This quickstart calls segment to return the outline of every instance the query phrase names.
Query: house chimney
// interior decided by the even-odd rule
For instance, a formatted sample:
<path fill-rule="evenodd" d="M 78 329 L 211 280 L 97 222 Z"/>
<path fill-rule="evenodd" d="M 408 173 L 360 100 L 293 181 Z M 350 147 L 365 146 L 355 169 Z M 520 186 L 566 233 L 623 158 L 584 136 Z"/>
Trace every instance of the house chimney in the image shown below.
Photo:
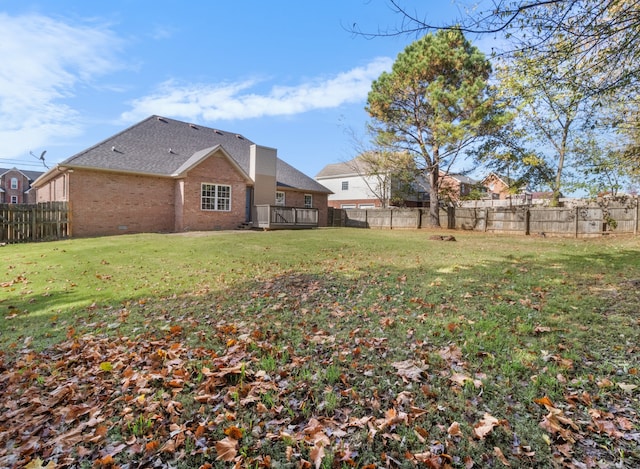
<path fill-rule="evenodd" d="M 275 203 L 276 181 L 277 150 L 272 148 L 265 147 L 253 144 L 250 148 L 250 177 L 254 182 L 254 205 L 260 205 L 267 204 L 272 205 Z"/>

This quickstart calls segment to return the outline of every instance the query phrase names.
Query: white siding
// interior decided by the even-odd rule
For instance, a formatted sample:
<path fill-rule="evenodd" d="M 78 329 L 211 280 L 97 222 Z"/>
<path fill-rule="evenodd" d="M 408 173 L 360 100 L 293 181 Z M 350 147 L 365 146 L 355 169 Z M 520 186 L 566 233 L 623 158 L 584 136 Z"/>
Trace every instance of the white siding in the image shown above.
<path fill-rule="evenodd" d="M 337 177 L 317 180 L 334 193 L 329 195 L 329 201 L 336 200 L 351 200 L 376 199 L 377 197 L 369 187 L 367 181 L 372 188 L 377 189 L 377 178 L 373 177 L 351 176 Z M 342 190 L 342 182 L 348 182 L 348 190 Z"/>

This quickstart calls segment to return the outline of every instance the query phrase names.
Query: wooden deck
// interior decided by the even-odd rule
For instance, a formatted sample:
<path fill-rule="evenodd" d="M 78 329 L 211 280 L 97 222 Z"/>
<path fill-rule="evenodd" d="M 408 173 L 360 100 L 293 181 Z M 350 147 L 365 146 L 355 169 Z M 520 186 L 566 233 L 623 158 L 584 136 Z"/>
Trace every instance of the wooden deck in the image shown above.
<path fill-rule="evenodd" d="M 318 227 L 318 209 L 312 208 L 301 208 L 266 205 L 258 205 L 256 208 L 256 219 L 253 224 L 254 227 L 261 228 L 266 230 L 283 229 L 309 229 Z"/>

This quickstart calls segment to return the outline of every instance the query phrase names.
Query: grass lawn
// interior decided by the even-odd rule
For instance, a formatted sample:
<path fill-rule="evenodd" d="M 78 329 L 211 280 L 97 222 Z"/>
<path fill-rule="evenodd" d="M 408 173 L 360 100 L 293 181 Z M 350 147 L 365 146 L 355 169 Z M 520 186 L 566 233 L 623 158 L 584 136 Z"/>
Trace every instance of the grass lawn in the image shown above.
<path fill-rule="evenodd" d="M 456 243 L 428 239 L 435 232 L 321 229 L 308 231 L 190 233 L 171 235 L 148 234 L 5 246 L 0 248 L 0 467 L 97 468 L 170 467 L 183 468 L 240 467 L 345 468 L 640 467 L 640 238 L 614 236 L 589 240 L 512 237 L 456 232 Z"/>

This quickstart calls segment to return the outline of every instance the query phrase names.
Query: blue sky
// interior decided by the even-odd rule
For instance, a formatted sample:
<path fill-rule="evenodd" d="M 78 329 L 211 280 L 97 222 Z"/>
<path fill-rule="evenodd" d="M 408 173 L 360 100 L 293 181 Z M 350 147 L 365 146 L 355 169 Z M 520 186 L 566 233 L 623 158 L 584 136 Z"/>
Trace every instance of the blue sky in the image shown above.
<path fill-rule="evenodd" d="M 357 149 L 348 133 L 363 134 L 368 118 L 364 109 L 371 82 L 390 67 L 398 53 L 414 38 L 405 36 L 369 39 L 348 32 L 354 22 L 369 32 L 399 23 L 386 0 L 267 1 L 263 0 L 208 1 L 118 0 L 102 1 L 0 0 L 0 55 L 2 62 L 0 81 L 0 166 L 34 170 L 45 169 L 30 154 L 40 155 L 46 149 L 45 163 L 51 166 L 155 113 L 159 115 L 242 134 L 257 144 L 277 148 L 279 157 L 313 177 L 327 164 L 354 158 Z M 436 21 L 451 21 L 458 17 L 461 6 L 451 0 L 413 2 Z"/>

